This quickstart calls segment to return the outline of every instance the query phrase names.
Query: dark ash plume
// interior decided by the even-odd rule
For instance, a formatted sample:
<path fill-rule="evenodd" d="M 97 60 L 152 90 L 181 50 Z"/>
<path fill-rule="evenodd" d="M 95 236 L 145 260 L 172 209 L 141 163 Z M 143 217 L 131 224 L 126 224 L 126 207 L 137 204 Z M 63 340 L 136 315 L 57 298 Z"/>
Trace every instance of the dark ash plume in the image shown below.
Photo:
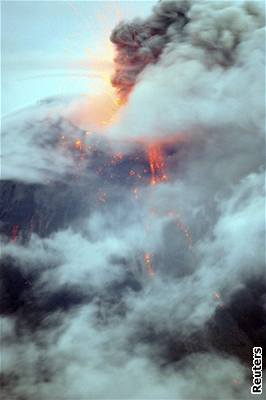
<path fill-rule="evenodd" d="M 126 97 L 134 85 L 139 74 L 147 64 L 156 63 L 166 45 L 172 40 L 172 36 L 182 31 L 184 27 L 189 21 L 187 14 L 190 6 L 190 2 L 186 0 L 182 1 L 172 1 L 162 2 L 154 8 L 153 15 L 144 21 L 137 19 L 128 23 L 121 22 L 113 31 L 110 39 L 115 45 L 117 52 L 115 60 L 116 70 L 112 80 L 113 85 L 117 88 L 119 93 L 122 98 Z"/>
<path fill-rule="evenodd" d="M 206 64 L 210 67 L 216 64 L 226 68 L 234 63 L 238 48 L 247 32 L 263 26 L 264 20 L 261 4 L 259 1 L 244 3 L 238 6 L 235 2 L 225 1 L 200 1 L 183 0 L 179 1 L 161 1 L 154 7 L 152 15 L 145 20 L 136 19 L 131 22 L 122 22 L 113 30 L 110 39 L 115 45 L 116 50 L 115 65 L 115 71 L 112 82 L 122 98 L 126 98 L 136 82 L 139 75 L 147 65 L 158 63 L 163 52 L 167 51 L 167 47 L 173 48 L 183 43 L 184 44 L 205 50 Z"/>
<path fill-rule="evenodd" d="M 116 128 L 119 152 L 110 136 L 101 136 L 76 128 L 65 109 L 68 104 L 63 99 L 55 103 L 51 99 L 21 115 L 15 115 L 6 121 L 4 131 L 4 176 L 1 183 L 0 230 L 3 249 L 0 260 L 2 264 L 0 313 L 2 352 L 1 392 L 3 400 L 92 399 L 215 399 L 250 400 L 252 347 L 261 346 L 266 333 L 265 306 L 265 203 L 264 182 L 265 160 L 265 106 L 265 36 L 262 28 L 264 15 L 256 3 L 201 1 L 191 2 L 160 2 L 149 19 L 120 25 L 111 36 L 117 47 L 117 72 L 114 82 L 124 98 L 134 86 L 126 105 L 108 132 Z M 164 167 L 168 179 L 152 184 L 154 163 Z M 160 149 L 151 156 L 145 140 L 150 138 Z M 67 108 L 79 109 L 81 101 Z M 136 146 L 140 137 L 145 144 Z"/>

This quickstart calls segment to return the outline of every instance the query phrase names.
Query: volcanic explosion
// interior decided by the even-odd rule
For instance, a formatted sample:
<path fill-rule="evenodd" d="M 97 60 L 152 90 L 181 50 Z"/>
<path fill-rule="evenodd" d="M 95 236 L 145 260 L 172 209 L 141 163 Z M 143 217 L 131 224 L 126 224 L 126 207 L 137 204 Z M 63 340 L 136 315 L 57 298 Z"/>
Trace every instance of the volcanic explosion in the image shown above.
<path fill-rule="evenodd" d="M 2 366 L 1 385 L 4 398 L 21 400 L 74 399 L 247 399 L 251 397 L 253 347 L 261 347 L 265 333 L 265 281 L 264 170 L 265 116 L 264 112 L 265 78 L 265 15 L 263 2 L 185 1 L 159 1 L 148 18 L 122 22 L 111 33 L 110 39 L 115 49 L 113 83 L 117 96 L 107 119 L 93 120 L 90 130 L 76 126 L 77 113 L 90 114 L 80 99 L 48 99 L 29 109 L 3 120 L 3 160 L 1 208 L 2 273 L 1 288 Z"/>

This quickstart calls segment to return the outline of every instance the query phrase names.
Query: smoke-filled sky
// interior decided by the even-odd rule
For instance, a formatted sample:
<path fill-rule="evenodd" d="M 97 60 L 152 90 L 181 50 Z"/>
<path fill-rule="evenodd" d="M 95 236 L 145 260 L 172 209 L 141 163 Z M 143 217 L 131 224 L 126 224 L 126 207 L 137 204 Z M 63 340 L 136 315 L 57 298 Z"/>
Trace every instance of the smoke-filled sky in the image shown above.
<path fill-rule="evenodd" d="M 265 153 L 265 11 L 263 1 L 246 1 L 179 0 L 173 1 L 120 3 L 98 2 L 5 3 L 4 8 L 4 104 L 6 116 L 2 119 L 3 125 L 0 224 L 2 245 L 1 322 L 3 343 L 1 381 L 5 400 L 39 400 L 56 399 L 77 400 L 112 399 L 219 400 L 250 399 L 252 380 L 252 348 L 262 345 L 266 334 L 265 233 Z M 78 48 L 68 56 L 65 47 L 70 33 L 79 34 L 70 44 Z M 83 73 L 89 77 L 70 80 L 65 74 Z M 88 48 L 88 60 L 83 53 Z"/>
<path fill-rule="evenodd" d="M 88 61 L 91 52 L 98 52 L 102 58 L 111 29 L 121 18 L 146 15 L 154 1 L 38 1 L 14 1 L 6 0 L 1 2 L 2 20 L 2 78 L 4 95 L 2 99 L 2 114 L 7 114 L 20 108 L 27 106 L 44 97 L 67 94 L 91 92 L 95 86 L 95 80 L 89 76 Z"/>

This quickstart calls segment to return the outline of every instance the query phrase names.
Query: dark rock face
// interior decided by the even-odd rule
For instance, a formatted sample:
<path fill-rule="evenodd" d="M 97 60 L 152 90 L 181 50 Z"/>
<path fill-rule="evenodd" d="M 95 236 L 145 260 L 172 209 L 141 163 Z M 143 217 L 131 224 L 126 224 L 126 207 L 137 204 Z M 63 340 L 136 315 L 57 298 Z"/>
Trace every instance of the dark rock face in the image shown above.
<path fill-rule="evenodd" d="M 37 233 L 39 236 L 44 237 L 55 231 L 65 228 L 80 215 L 80 208 L 85 213 L 89 211 L 89 202 L 83 201 L 84 197 L 80 195 L 86 188 L 82 186 L 73 187 L 71 183 L 63 182 L 52 182 L 48 185 L 36 184 L 27 184 L 19 182 L 6 181 L 1 183 L 2 196 L 1 205 L 1 216 L 2 224 L 1 229 L 3 233 L 15 240 L 16 234 L 26 240 L 31 233 Z"/>
<path fill-rule="evenodd" d="M 28 239 L 31 233 L 36 233 L 43 238 L 60 229 L 65 229 L 89 214 L 94 209 L 107 203 L 111 204 L 125 196 L 125 191 L 140 183 L 140 173 L 144 185 L 150 178 L 148 160 L 142 149 L 131 155 L 123 156 L 118 159 L 114 152 L 108 147 L 108 142 L 103 141 L 93 137 L 91 145 L 86 145 L 82 148 L 70 148 L 71 155 L 76 163 L 76 169 L 57 180 L 52 179 L 42 183 L 26 183 L 18 181 L 4 180 L 0 182 L 1 197 L 0 202 L 0 217 L 1 221 L 0 232 L 15 241 L 19 237 L 24 240 Z M 108 148 L 102 150 L 104 146 Z"/>

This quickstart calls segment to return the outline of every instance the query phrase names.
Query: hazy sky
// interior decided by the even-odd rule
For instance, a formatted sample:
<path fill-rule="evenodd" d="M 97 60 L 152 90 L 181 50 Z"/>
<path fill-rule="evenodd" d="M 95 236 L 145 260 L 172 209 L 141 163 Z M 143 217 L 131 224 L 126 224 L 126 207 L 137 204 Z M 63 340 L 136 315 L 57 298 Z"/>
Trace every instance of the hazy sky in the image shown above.
<path fill-rule="evenodd" d="M 82 93 L 95 89 L 97 82 L 92 76 L 94 72 L 88 64 L 97 54 L 98 60 L 110 60 L 110 55 L 106 54 L 108 39 L 111 30 L 119 20 L 148 14 L 155 1 L 97 1 L 2 1 L 1 5 L 2 33 L 2 114 L 6 114 L 31 104 L 40 99 L 48 96 Z"/>

